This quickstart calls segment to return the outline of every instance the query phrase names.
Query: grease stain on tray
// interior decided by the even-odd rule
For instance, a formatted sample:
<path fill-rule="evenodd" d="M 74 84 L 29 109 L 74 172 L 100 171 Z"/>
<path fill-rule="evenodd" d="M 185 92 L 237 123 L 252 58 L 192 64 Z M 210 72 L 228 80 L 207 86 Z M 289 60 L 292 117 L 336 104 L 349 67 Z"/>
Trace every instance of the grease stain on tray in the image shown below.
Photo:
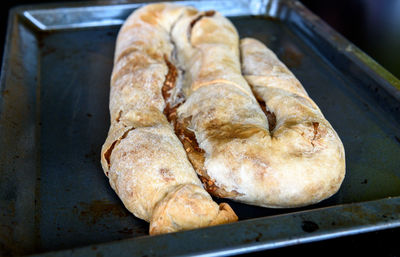
<path fill-rule="evenodd" d="M 116 204 L 105 200 L 94 200 L 89 203 L 83 202 L 79 203 L 80 207 L 79 218 L 93 224 L 97 223 L 101 219 L 106 217 L 113 216 L 119 218 L 126 217 L 130 215 L 128 211 L 120 204 Z"/>
<path fill-rule="evenodd" d="M 123 228 L 122 230 L 118 230 L 118 233 L 125 234 L 133 234 L 135 232 L 134 228 Z M 142 233 L 144 232 L 140 230 L 140 233 Z M 144 233 L 147 232 L 146 230 Z"/>
<path fill-rule="evenodd" d="M 308 233 L 311 233 L 319 229 L 319 227 L 315 222 L 307 220 L 303 220 L 301 226 L 302 230 Z"/>
<path fill-rule="evenodd" d="M 294 45 L 295 44 L 285 43 L 283 47 L 283 52 L 281 56 L 280 57 L 281 59 L 289 69 L 293 68 L 297 68 L 301 66 L 304 55 L 299 48 Z"/>
<path fill-rule="evenodd" d="M 4 97 L 9 95 L 10 91 L 7 89 L 2 91 L 1 90 L 1 95 Z"/>

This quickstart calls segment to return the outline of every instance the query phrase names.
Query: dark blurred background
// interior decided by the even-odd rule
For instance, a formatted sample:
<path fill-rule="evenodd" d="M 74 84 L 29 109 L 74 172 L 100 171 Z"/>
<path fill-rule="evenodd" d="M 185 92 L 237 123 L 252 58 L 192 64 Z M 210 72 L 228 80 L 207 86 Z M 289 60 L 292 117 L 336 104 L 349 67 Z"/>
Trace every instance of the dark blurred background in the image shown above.
<path fill-rule="evenodd" d="M 399 79 L 400 77 L 400 0 L 327 0 L 323 1 L 319 0 L 299 0 L 306 6 L 325 21 L 336 30 L 353 43 L 364 51 Z M 0 36 L 0 42 L 2 43 L 1 54 L 3 53 L 4 41 L 8 11 L 11 7 L 23 4 L 29 4 L 49 2 L 58 2 L 66 0 L 6 0 L 2 2 L 0 14 L 2 32 Z M 123 0 L 114 2 L 125 2 Z"/>
<path fill-rule="evenodd" d="M 398 78 L 400 78 L 400 0 L 328 0 L 324 1 L 318 0 L 301 0 L 302 3 L 345 37 L 369 55 Z M 257 253 L 256 256 L 281 256 L 292 255 L 323 256 L 347 256 L 351 255 L 356 256 L 387 256 L 393 257 L 400 256 L 400 228 L 398 228 L 329 240 L 308 244 L 294 246 Z M 49 2 L 58 2 L 47 0 L 7 0 L 2 2 L 2 7 L 0 11 L 1 33 L 0 37 L 1 49 L 1 56 L 3 55 L 4 41 L 6 30 L 8 12 L 11 7 L 23 4 L 29 4 Z"/>
<path fill-rule="evenodd" d="M 335 1 L 301 0 L 309 9 L 320 17 L 332 27 L 369 55 L 398 78 L 400 78 L 400 0 L 339 0 Z"/>

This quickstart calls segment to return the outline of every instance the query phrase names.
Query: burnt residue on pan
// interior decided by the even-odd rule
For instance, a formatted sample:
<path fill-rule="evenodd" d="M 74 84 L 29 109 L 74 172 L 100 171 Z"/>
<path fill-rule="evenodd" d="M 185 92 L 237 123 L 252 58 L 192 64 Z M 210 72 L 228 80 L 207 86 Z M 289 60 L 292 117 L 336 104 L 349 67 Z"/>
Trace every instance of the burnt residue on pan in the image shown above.
<path fill-rule="evenodd" d="M 112 216 L 121 218 L 126 217 L 131 215 L 121 204 L 112 203 L 108 201 L 104 200 L 94 200 L 88 203 L 84 202 L 79 202 L 79 210 L 78 214 L 80 219 L 90 224 L 95 224 L 101 219 L 107 216 Z"/>
<path fill-rule="evenodd" d="M 317 231 L 319 228 L 318 224 L 315 223 L 315 222 L 307 220 L 303 220 L 301 226 L 302 230 L 308 233 L 311 233 Z"/>
<path fill-rule="evenodd" d="M 280 57 L 280 58 L 290 70 L 292 68 L 297 68 L 301 66 L 303 59 L 304 56 L 300 49 L 293 44 L 290 44 L 288 43 L 283 45 L 283 52 Z"/>

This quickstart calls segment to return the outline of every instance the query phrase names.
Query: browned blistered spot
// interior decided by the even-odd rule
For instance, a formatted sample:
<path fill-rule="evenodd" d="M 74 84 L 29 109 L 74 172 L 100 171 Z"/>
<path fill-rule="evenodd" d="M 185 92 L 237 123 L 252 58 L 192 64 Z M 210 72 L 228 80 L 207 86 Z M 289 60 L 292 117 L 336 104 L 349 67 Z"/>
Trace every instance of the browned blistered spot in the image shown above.
<path fill-rule="evenodd" d="M 127 55 L 128 60 L 124 65 L 119 67 L 114 70 L 113 71 L 111 81 L 112 85 L 116 84 L 117 81 L 124 76 L 138 70 L 146 68 L 153 63 L 153 61 L 149 56 L 139 52 L 134 52 L 128 57 Z"/>
<path fill-rule="evenodd" d="M 214 15 L 215 13 L 216 12 L 212 10 L 208 10 L 210 11 L 207 11 L 201 14 L 197 17 L 191 21 L 188 31 L 188 35 L 187 36 L 189 40 L 189 43 L 190 41 L 192 30 L 196 23 L 202 19 L 204 17 L 210 17 Z"/>
<path fill-rule="evenodd" d="M 190 26 L 191 30 L 193 28 L 196 23 L 204 17 L 210 17 L 214 15 L 215 13 L 215 11 L 214 10 L 210 10 L 208 11 L 207 11 L 200 15 L 198 17 L 191 21 Z"/>
<path fill-rule="evenodd" d="M 196 9 L 189 9 L 185 12 L 187 12 L 187 15 L 192 16 L 198 13 L 198 10 Z"/>
<path fill-rule="evenodd" d="M 146 8 L 148 8 L 146 12 L 141 15 L 140 18 L 141 20 L 152 25 L 157 25 L 160 20 L 161 15 L 165 8 L 165 5 L 163 4 L 157 4 L 155 5 L 151 5 Z"/>
<path fill-rule="evenodd" d="M 153 5 L 150 5 L 148 6 L 149 12 L 153 13 L 158 14 L 164 11 L 166 7 L 166 5 L 164 4 L 157 4 Z"/>
<path fill-rule="evenodd" d="M 228 123 L 219 124 L 217 123 L 211 123 L 206 126 L 208 140 L 212 141 L 216 141 L 220 144 L 224 143 L 233 139 L 246 139 L 251 137 L 258 133 L 262 133 L 263 135 L 268 132 L 262 127 L 252 124 Z"/>
<path fill-rule="evenodd" d="M 156 17 L 155 17 L 152 15 L 148 13 L 147 13 L 145 14 L 144 14 L 140 16 L 141 20 L 152 25 L 157 25 L 157 22 Z"/>
<path fill-rule="evenodd" d="M 157 61 L 161 61 L 163 59 L 163 55 L 160 53 L 159 48 L 149 48 L 145 49 L 147 55 L 152 59 Z M 160 48 L 162 48 L 161 45 Z"/>
<path fill-rule="evenodd" d="M 215 11 L 213 10 L 207 10 L 209 11 L 205 11 L 204 16 L 210 17 L 214 15 L 215 15 Z"/>
<path fill-rule="evenodd" d="M 156 25 L 158 24 L 158 20 L 161 14 L 161 13 L 165 8 L 165 6 L 163 5 L 153 5 L 155 6 L 150 6 L 149 10 L 141 15 L 140 18 L 143 21 L 152 25 Z"/>
<path fill-rule="evenodd" d="M 128 54 L 129 55 L 135 52 L 140 51 L 140 50 L 141 49 L 136 46 L 130 46 L 126 48 L 122 49 L 118 56 L 115 60 L 115 63 L 118 63 L 121 59 L 126 58 L 128 58 Z M 135 45 L 138 44 L 137 40 L 135 43 Z M 140 44 L 140 41 L 139 43 Z"/>
<path fill-rule="evenodd" d="M 165 168 L 161 168 L 159 171 L 162 176 L 163 179 L 168 182 L 169 181 L 175 180 L 174 176 L 173 175 L 170 171 L 169 169 Z"/>

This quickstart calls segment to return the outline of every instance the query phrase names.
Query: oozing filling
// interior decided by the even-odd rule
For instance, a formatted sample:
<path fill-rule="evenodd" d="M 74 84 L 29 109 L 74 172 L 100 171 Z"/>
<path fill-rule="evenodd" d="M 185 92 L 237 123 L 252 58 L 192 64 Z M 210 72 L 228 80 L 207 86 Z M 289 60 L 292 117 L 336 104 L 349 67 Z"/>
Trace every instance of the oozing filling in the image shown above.
<path fill-rule="evenodd" d="M 181 120 L 177 116 L 177 108 L 185 102 L 183 101 L 176 104 L 170 102 L 171 92 L 176 86 L 178 76 L 178 72 L 175 66 L 165 57 L 165 61 L 168 68 L 168 72 L 162 88 L 162 94 L 166 104 L 164 111 L 163 111 L 169 121 L 174 127 L 175 133 L 183 145 L 189 160 L 199 176 L 207 191 L 215 196 L 224 197 L 237 194 L 237 192 L 228 192 L 223 189 L 216 186 L 215 181 L 209 177 L 204 166 L 205 158 L 205 154 L 204 150 L 200 148 L 196 139 L 195 133 L 188 129 L 191 117 Z M 180 93 L 178 93 L 180 97 L 184 96 Z"/>
<path fill-rule="evenodd" d="M 215 180 L 210 178 L 204 165 L 205 159 L 205 151 L 199 147 L 198 143 L 195 136 L 194 132 L 188 129 L 191 117 L 181 120 L 175 120 L 175 132 L 178 137 L 182 143 L 184 147 L 188 157 L 192 165 L 198 174 L 206 190 L 210 193 L 215 196 L 222 197 L 228 197 L 238 195 L 236 191 L 229 192 L 222 188 L 215 185 Z"/>
<path fill-rule="evenodd" d="M 259 98 L 257 98 L 257 100 L 261 108 L 267 117 L 268 121 L 269 129 L 271 135 L 276 126 L 276 115 L 272 112 L 267 109 L 265 101 Z M 309 125 L 312 125 L 313 131 L 313 138 L 310 139 L 310 142 L 312 146 L 316 146 L 315 145 L 314 141 L 319 139 L 320 137 L 319 131 L 318 130 L 319 126 L 319 122 L 313 122 Z"/>
<path fill-rule="evenodd" d="M 162 89 L 162 93 L 165 103 L 165 107 L 163 112 L 166 116 L 168 120 L 174 127 L 175 133 L 182 143 L 187 154 L 188 158 L 204 185 L 205 189 L 213 195 L 218 196 L 233 196 L 238 194 L 236 191 L 228 192 L 221 188 L 215 185 L 215 180 L 212 180 L 208 175 L 204 165 L 205 159 L 205 154 L 204 150 L 200 148 L 195 136 L 194 132 L 188 129 L 192 117 L 181 119 L 177 116 L 177 110 L 185 101 L 183 93 L 178 89 L 176 87 L 179 75 L 180 74 L 178 70 L 166 56 L 164 57 L 168 70 Z M 190 35 L 195 24 L 204 17 L 209 17 L 214 15 L 216 11 L 208 11 L 201 14 L 193 20 L 191 22 L 188 29 L 188 36 L 190 42 Z"/>
<path fill-rule="evenodd" d="M 171 90 L 175 88 L 176 82 L 178 76 L 178 72 L 175 66 L 170 62 L 166 56 L 164 56 L 164 59 L 168 68 L 168 72 L 165 78 L 164 85 L 163 83 L 162 90 L 162 95 L 165 101 L 167 106 L 164 111 L 164 113 L 169 111 L 168 110 L 172 107 L 170 107 L 170 102 L 168 101 L 171 96 Z"/>
<path fill-rule="evenodd" d="M 195 19 L 191 21 L 190 25 L 190 29 L 192 29 L 196 23 L 204 17 L 212 17 L 215 13 L 215 11 L 213 10 L 208 10 L 210 11 L 205 11 L 204 13 L 200 15 Z"/>
<path fill-rule="evenodd" d="M 128 133 L 136 128 L 131 128 L 126 131 L 125 131 L 123 135 L 111 144 L 111 145 L 104 153 L 104 157 L 108 165 L 108 167 L 109 169 L 111 165 L 110 160 L 112 152 L 116 145 L 122 140 L 127 137 Z M 107 177 L 108 176 L 108 172 L 106 172 Z"/>
<path fill-rule="evenodd" d="M 122 115 L 122 111 L 121 109 L 118 113 L 118 115 L 116 119 L 115 120 L 117 123 L 120 122 L 120 119 Z"/>
<path fill-rule="evenodd" d="M 271 134 L 274 129 L 275 129 L 276 125 L 276 117 L 274 113 L 269 111 L 266 106 L 266 105 L 265 101 L 259 98 L 257 98 L 257 100 L 261 108 L 267 117 L 268 120 L 269 130 Z"/>
<path fill-rule="evenodd" d="M 315 146 L 314 141 L 318 139 L 318 131 L 319 123 L 317 122 L 312 122 L 313 127 L 314 131 L 313 132 L 314 134 L 312 139 L 311 142 L 312 145 Z"/>

